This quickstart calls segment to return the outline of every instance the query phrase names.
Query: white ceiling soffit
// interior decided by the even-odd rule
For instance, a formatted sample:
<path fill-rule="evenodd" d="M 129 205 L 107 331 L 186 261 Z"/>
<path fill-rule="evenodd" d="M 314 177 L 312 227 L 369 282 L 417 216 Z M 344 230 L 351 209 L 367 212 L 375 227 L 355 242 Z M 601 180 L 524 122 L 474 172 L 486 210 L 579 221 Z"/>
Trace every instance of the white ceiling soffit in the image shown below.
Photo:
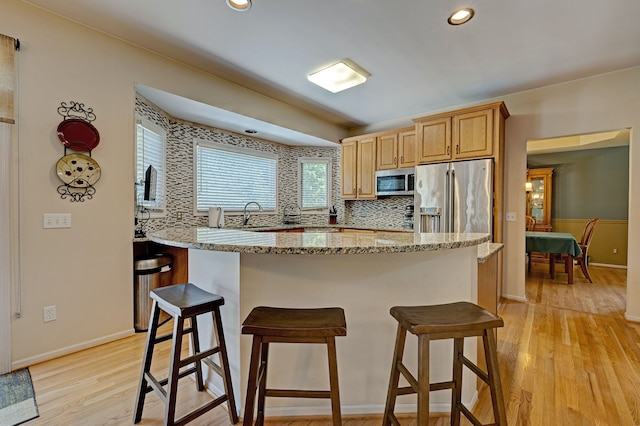
<path fill-rule="evenodd" d="M 527 154 L 531 155 L 580 150 L 605 148 L 623 146 L 628 146 L 630 138 L 630 129 L 623 129 L 621 130 L 586 134 L 536 140 L 529 140 L 527 143 Z"/>
<path fill-rule="evenodd" d="M 244 135 L 292 146 L 337 147 L 336 143 L 323 139 L 252 118 L 159 90 L 138 84 L 135 91 L 173 117 Z M 256 132 L 247 134 L 246 130 L 251 130 Z"/>
<path fill-rule="evenodd" d="M 310 112 L 331 123 L 349 129 L 401 121 L 458 106 L 478 103 L 521 91 L 633 67 L 640 66 L 640 0 L 529 1 L 499 0 L 469 0 L 459 3 L 448 0 L 322 0 L 318 1 L 254 0 L 250 10 L 240 13 L 229 8 L 224 0 L 191 0 L 187 1 L 149 0 L 23 0 L 39 7 L 181 62 L 211 73 L 270 97 Z M 367 83 L 333 94 L 309 82 L 307 75 L 342 59 L 352 60 L 371 74 Z M 476 13 L 470 22 L 459 26 L 448 25 L 447 19 L 457 5 L 473 8 Z"/>

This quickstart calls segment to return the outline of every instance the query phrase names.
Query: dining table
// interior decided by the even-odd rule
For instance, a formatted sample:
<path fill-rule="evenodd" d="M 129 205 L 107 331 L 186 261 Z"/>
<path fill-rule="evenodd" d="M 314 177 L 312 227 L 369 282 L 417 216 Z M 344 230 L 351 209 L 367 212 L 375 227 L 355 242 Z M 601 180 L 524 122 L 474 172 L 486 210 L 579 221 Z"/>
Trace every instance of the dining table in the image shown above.
<path fill-rule="evenodd" d="M 557 232 L 549 232 L 525 231 L 526 243 L 526 253 L 530 256 L 532 252 L 549 253 L 549 270 L 552 279 L 555 278 L 555 265 L 556 255 L 565 255 L 565 271 L 568 275 L 568 283 L 573 285 L 574 258 L 582 253 L 581 249 L 576 239 L 571 233 Z M 528 263 L 530 268 L 531 262 Z"/>

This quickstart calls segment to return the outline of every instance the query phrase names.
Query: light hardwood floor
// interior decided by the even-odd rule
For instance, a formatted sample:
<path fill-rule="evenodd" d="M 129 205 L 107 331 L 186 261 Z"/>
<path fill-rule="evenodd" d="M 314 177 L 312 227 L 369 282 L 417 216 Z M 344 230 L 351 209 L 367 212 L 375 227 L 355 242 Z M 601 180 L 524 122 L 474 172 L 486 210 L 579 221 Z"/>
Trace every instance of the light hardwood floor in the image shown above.
<path fill-rule="evenodd" d="M 640 425 L 640 324 L 624 321 L 626 270 L 599 267 L 589 267 L 595 283 L 591 284 L 577 270 L 575 274 L 575 285 L 566 285 L 566 274 L 558 273 L 555 280 L 551 280 L 543 264 L 527 275 L 527 303 L 504 301 L 500 311 L 506 325 L 498 331 L 499 359 L 509 425 Z M 30 367 L 34 383 L 40 416 L 27 425 L 130 425 L 145 335 L 138 335 Z M 178 415 L 208 399 L 206 394 L 197 393 L 189 379 L 182 379 Z M 162 425 L 163 406 L 155 393 L 147 395 L 141 425 Z M 322 426 L 332 424 L 328 418 L 305 418 L 301 419 L 270 419 L 269 424 L 291 426 Z M 229 421 L 225 408 L 220 407 L 190 424 L 196 425 L 228 425 Z M 487 388 L 480 390 L 480 399 L 474 410 L 483 422 L 489 423 L 492 419 Z M 345 417 L 344 426 L 368 426 L 381 424 L 381 416 Z M 169 356 L 165 353 L 155 356 L 153 371 L 164 369 Z M 448 415 L 432 417 L 432 425 L 448 425 Z M 416 424 L 411 416 L 400 418 L 403 425 Z"/>

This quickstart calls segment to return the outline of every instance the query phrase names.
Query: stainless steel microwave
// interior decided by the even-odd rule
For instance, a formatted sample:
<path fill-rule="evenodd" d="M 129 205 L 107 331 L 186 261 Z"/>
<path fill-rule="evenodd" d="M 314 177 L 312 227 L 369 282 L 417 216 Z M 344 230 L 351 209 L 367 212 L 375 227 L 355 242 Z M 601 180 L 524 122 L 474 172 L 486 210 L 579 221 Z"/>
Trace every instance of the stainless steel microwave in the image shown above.
<path fill-rule="evenodd" d="M 375 180 L 376 196 L 410 195 L 414 195 L 415 168 L 411 167 L 412 168 L 405 168 L 389 170 L 375 171 Z"/>

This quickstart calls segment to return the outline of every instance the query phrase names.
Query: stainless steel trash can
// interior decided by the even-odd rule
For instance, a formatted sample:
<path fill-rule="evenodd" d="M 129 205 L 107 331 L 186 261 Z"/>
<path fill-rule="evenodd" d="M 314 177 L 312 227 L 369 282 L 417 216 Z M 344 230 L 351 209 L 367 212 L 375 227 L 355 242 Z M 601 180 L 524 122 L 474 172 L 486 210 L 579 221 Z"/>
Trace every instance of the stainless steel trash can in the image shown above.
<path fill-rule="evenodd" d="M 134 287 L 134 327 L 136 331 L 147 331 L 151 312 L 152 300 L 149 295 L 152 290 L 162 286 L 163 276 L 167 276 L 166 272 L 170 271 L 172 267 L 172 256 L 164 254 L 148 255 L 134 259 L 134 276 L 135 280 Z"/>

